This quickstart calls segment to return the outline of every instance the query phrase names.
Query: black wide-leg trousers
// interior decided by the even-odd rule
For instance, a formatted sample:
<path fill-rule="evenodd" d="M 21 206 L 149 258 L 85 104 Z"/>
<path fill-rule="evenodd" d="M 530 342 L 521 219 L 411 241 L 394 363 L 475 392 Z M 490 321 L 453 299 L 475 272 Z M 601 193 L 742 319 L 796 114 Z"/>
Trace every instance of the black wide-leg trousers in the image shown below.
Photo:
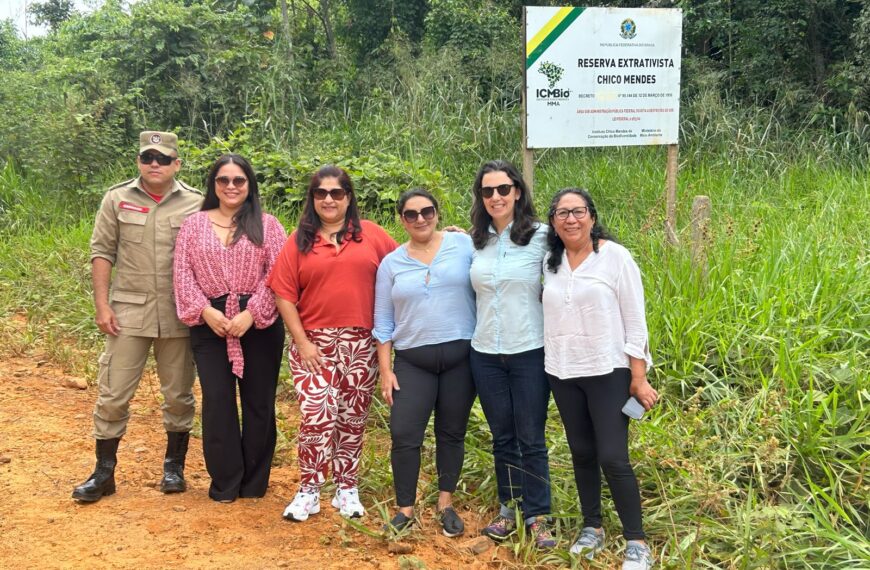
<path fill-rule="evenodd" d="M 276 441 L 275 397 L 284 344 L 285 332 L 282 320 L 278 318 L 275 323 L 264 329 L 251 328 L 240 338 L 245 363 L 242 379 L 234 376 L 227 354 L 226 340 L 218 336 L 206 325 L 191 327 L 191 342 L 202 390 L 202 434 L 204 458 L 211 481 L 209 496 L 216 501 L 233 500 L 239 497 L 262 497 L 267 489 Z M 237 405 L 237 383 L 241 404 L 241 425 Z"/>

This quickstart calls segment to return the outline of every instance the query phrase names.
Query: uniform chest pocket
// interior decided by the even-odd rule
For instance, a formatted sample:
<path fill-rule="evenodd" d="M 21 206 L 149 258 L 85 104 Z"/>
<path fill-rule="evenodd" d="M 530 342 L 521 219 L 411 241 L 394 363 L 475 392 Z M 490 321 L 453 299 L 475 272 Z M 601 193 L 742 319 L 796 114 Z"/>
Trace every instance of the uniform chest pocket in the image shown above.
<path fill-rule="evenodd" d="M 187 215 L 179 214 L 181 215 L 171 216 L 169 219 L 169 223 L 171 231 L 172 239 L 174 241 Z"/>
<path fill-rule="evenodd" d="M 144 213 L 123 210 L 118 213 L 119 229 L 121 240 L 138 243 L 142 242 L 144 235 L 145 227 L 148 215 Z"/>

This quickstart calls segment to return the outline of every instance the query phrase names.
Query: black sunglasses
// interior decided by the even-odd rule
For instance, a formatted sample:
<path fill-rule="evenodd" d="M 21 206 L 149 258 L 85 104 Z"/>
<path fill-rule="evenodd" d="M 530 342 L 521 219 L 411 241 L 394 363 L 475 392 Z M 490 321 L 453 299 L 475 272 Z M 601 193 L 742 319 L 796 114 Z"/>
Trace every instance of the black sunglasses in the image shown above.
<path fill-rule="evenodd" d="M 417 221 L 418 217 L 422 216 L 424 220 L 432 220 L 436 214 L 436 210 L 434 206 L 427 206 L 418 211 L 414 210 L 403 210 L 402 215 L 403 219 L 409 223 L 413 223 Z"/>
<path fill-rule="evenodd" d="M 491 198 L 496 190 L 500 196 L 506 196 L 510 193 L 514 186 L 513 184 L 503 184 L 493 187 L 489 187 L 487 186 L 481 187 L 481 193 L 483 198 Z"/>
<path fill-rule="evenodd" d="M 175 159 L 175 157 L 165 155 L 161 153 L 141 153 L 139 157 L 140 162 L 145 165 L 149 165 L 156 160 L 159 165 L 163 166 L 167 166 L 171 164 Z"/>
<path fill-rule="evenodd" d="M 317 200 L 322 200 L 326 199 L 327 195 L 331 197 L 335 201 L 339 201 L 344 199 L 348 193 L 345 189 L 341 188 L 326 189 L 322 188 L 316 188 L 313 192 L 313 197 Z"/>
<path fill-rule="evenodd" d="M 224 187 L 228 187 L 231 181 L 233 183 L 234 187 L 239 188 L 243 187 L 247 183 L 248 179 L 242 176 L 237 176 L 232 178 L 225 176 L 216 177 L 215 181 L 218 186 Z"/>

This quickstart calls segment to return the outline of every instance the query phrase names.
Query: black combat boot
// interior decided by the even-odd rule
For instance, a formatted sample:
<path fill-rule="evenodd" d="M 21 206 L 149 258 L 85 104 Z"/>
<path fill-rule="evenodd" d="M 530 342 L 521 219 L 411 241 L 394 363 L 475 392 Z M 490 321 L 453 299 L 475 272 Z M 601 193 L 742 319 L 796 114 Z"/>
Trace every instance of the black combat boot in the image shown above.
<path fill-rule="evenodd" d="M 117 462 L 116 456 L 120 438 L 97 440 L 95 445 L 97 462 L 95 470 L 85 482 L 75 488 L 72 494 L 72 498 L 87 503 L 98 501 L 101 497 L 114 494 L 116 489 L 114 472 Z"/>
<path fill-rule="evenodd" d="M 167 432 L 168 439 L 167 444 L 167 448 L 164 461 L 164 474 L 160 484 L 160 490 L 164 493 L 171 493 L 184 492 L 186 489 L 186 484 L 183 473 L 189 440 L 189 432 Z"/>

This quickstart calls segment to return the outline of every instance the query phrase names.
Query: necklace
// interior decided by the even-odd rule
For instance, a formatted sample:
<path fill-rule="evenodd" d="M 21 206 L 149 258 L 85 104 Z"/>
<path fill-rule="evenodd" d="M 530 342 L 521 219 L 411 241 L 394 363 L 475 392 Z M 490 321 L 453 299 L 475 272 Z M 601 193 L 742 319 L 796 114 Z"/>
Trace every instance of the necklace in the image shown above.
<path fill-rule="evenodd" d="M 437 236 L 434 237 L 428 242 L 426 247 L 415 246 L 413 242 L 411 241 L 408 242 L 407 247 L 409 250 L 414 251 L 429 253 L 434 245 L 436 245 L 439 240 Z"/>
<path fill-rule="evenodd" d="M 225 229 L 232 229 L 236 227 L 236 223 L 234 222 L 233 222 L 229 225 L 223 225 L 213 220 L 210 220 L 210 222 L 218 227 Z"/>

